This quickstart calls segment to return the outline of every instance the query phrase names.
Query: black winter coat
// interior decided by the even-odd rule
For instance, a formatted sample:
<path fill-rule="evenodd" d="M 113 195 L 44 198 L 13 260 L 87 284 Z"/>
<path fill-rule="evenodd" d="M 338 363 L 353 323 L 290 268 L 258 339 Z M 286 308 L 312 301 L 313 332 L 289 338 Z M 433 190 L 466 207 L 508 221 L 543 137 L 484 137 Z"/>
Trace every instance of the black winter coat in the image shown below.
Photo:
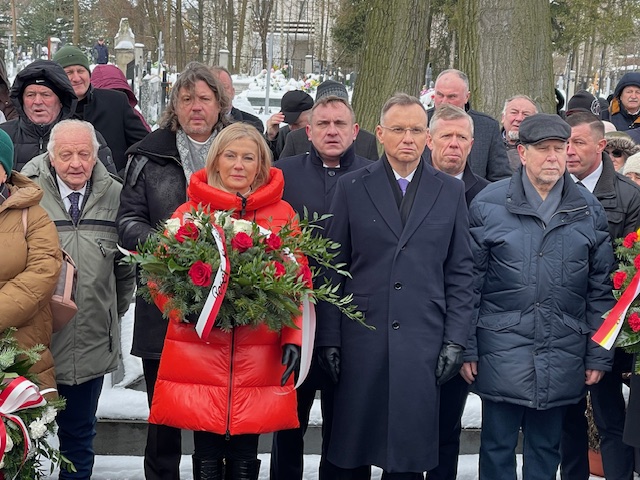
<path fill-rule="evenodd" d="M 143 122 L 130 105 L 127 96 L 123 92 L 107 89 L 100 89 L 90 86 L 86 98 L 79 102 L 75 117 L 91 123 L 103 136 L 112 152 L 115 165 L 120 176 L 124 175 L 127 159 L 125 153 L 127 149 L 144 138 L 149 132 Z"/>
<path fill-rule="evenodd" d="M 264 125 L 260 118 L 254 115 L 244 111 L 242 111 L 234 107 L 233 106 L 230 112 L 230 117 L 235 121 L 248 123 L 256 127 L 256 128 L 262 135 L 264 132 Z"/>
<path fill-rule="evenodd" d="M 640 374 L 634 374 L 631 376 L 630 393 L 629 402 L 627 407 L 623 440 L 626 444 L 631 445 L 637 448 L 640 448 Z M 640 469 L 640 465 L 637 466 L 636 471 Z"/>
<path fill-rule="evenodd" d="M 33 158 L 45 152 L 53 126 L 60 121 L 73 118 L 77 101 L 73 88 L 63 68 L 58 63 L 42 60 L 38 60 L 26 66 L 16 77 L 11 88 L 11 100 L 18 113 L 19 118 L 0 124 L 0 128 L 8 134 L 14 143 L 14 170 L 20 171 L 25 164 Z M 23 108 L 23 91 L 26 86 L 33 78 L 45 78 L 55 87 L 54 92 L 61 101 L 62 109 L 57 119 L 49 125 L 35 125 L 27 116 Z M 113 174 L 117 173 L 113 160 L 112 153 L 101 134 L 96 132 L 100 147 L 98 156 L 109 172 Z"/>
<path fill-rule="evenodd" d="M 315 211 L 321 215 L 329 212 L 338 179 L 343 175 L 347 173 L 369 165 L 371 161 L 355 154 L 355 150 L 353 145 L 341 156 L 339 168 L 325 168 L 315 149 L 312 144 L 308 153 L 281 159 L 274 165 L 283 171 L 285 182 L 283 200 L 287 201 L 300 216 L 306 206 L 310 219 Z"/>
<path fill-rule="evenodd" d="M 478 374 L 472 387 L 483 399 L 511 403 L 542 410 L 575 403 L 586 394 L 585 369 L 610 371 L 614 352 L 608 351 L 591 341 L 591 337 L 603 322 L 602 315 L 614 305 L 610 275 L 614 261 L 605 213 L 601 205 L 587 190 L 577 186 L 566 172 L 560 206 L 546 226 L 525 197 L 522 179 L 524 172 L 520 169 L 512 178 L 488 186 L 476 196 L 470 207 L 470 223 L 475 266 L 475 318 L 464 361 L 478 361 Z"/>
<path fill-rule="evenodd" d="M 126 249 L 135 250 L 140 242 L 144 242 L 147 238 L 161 223 L 169 218 L 179 206 L 187 201 L 186 189 L 187 185 L 176 144 L 176 134 L 167 129 L 158 129 L 130 148 L 127 153 L 132 156 L 126 170 L 120 205 L 116 222 L 121 244 Z M 137 296 L 136 303 L 132 354 L 147 359 L 160 359 L 168 322 L 162 318 L 162 313 L 155 305 L 147 303 L 143 298 Z"/>

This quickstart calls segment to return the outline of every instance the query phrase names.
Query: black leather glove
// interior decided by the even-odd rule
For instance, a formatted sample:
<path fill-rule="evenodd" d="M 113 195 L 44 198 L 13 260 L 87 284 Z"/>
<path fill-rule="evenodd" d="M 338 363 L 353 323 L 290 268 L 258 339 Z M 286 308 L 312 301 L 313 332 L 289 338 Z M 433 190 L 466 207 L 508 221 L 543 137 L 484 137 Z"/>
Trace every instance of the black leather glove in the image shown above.
<path fill-rule="evenodd" d="M 435 373 L 438 385 L 444 384 L 458 374 L 463 364 L 463 356 L 464 348 L 456 343 L 448 342 L 442 346 L 441 350 L 438 357 L 436 372 Z"/>
<path fill-rule="evenodd" d="M 317 347 L 317 356 L 320 367 L 324 370 L 334 384 L 338 383 L 340 371 L 340 348 L 336 347 Z"/>
<path fill-rule="evenodd" d="M 286 367 L 281 380 L 281 386 L 284 386 L 293 372 L 298 372 L 300 365 L 300 357 L 301 347 L 297 345 L 291 344 L 284 344 L 283 349 L 282 364 L 286 366 Z"/>

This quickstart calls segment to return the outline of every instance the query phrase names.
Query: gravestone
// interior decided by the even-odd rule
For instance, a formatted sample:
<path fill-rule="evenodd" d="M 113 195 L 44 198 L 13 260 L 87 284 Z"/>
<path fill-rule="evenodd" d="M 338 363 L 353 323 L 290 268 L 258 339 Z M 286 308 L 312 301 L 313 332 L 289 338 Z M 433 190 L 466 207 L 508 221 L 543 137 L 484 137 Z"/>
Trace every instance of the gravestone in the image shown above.
<path fill-rule="evenodd" d="M 128 18 L 121 18 L 118 32 L 115 37 L 115 42 L 116 46 L 114 48 L 116 65 L 122 70 L 125 75 L 127 74 L 127 67 L 129 63 L 135 61 L 135 36 L 130 28 Z"/>
<path fill-rule="evenodd" d="M 156 124 L 160 115 L 161 78 L 157 75 L 147 74 L 142 80 L 141 84 L 139 104 L 144 117 L 150 125 Z"/>

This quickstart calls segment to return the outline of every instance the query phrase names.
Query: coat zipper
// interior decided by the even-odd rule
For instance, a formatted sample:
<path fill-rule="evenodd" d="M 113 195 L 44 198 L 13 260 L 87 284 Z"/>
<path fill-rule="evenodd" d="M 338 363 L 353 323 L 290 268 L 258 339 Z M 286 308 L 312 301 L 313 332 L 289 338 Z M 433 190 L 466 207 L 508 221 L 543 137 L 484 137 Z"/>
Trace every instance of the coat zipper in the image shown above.
<path fill-rule="evenodd" d="M 111 310 L 111 309 L 108 310 L 109 314 L 109 326 L 108 330 L 109 336 L 109 352 L 113 352 L 113 337 L 112 333 L 113 323 L 113 316 Z"/>
<path fill-rule="evenodd" d="M 103 257 L 104 259 L 107 256 L 106 251 L 103 245 L 100 240 L 97 240 L 98 245 L 100 250 Z"/>
<path fill-rule="evenodd" d="M 235 347 L 235 327 L 232 326 L 232 330 L 230 359 L 229 380 L 228 400 L 227 407 L 227 416 L 226 427 L 225 440 L 229 441 L 231 436 L 230 431 L 230 419 L 231 415 L 232 395 L 233 370 Z"/>

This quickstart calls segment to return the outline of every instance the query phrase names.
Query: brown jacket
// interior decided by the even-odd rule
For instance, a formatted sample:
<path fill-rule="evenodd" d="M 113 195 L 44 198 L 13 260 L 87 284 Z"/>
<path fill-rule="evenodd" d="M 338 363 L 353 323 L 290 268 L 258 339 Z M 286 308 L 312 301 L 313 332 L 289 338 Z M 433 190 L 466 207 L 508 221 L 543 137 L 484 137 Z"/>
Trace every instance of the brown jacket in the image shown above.
<path fill-rule="evenodd" d="M 0 205 L 0 248 L 3 260 L 0 264 L 0 333 L 11 327 L 17 327 L 16 338 L 21 345 L 26 348 L 42 343 L 46 348 L 41 354 L 41 359 L 32 367 L 32 372 L 37 374 L 41 388 L 55 388 L 54 362 L 49 348 L 52 332 L 52 320 L 49 302 L 55 286 L 61 266 L 61 256 L 57 231 L 53 223 L 39 203 L 44 193 L 34 182 L 14 171 L 7 182 L 10 194 Z M 26 237 L 22 220 L 22 209 L 28 209 Z"/>

